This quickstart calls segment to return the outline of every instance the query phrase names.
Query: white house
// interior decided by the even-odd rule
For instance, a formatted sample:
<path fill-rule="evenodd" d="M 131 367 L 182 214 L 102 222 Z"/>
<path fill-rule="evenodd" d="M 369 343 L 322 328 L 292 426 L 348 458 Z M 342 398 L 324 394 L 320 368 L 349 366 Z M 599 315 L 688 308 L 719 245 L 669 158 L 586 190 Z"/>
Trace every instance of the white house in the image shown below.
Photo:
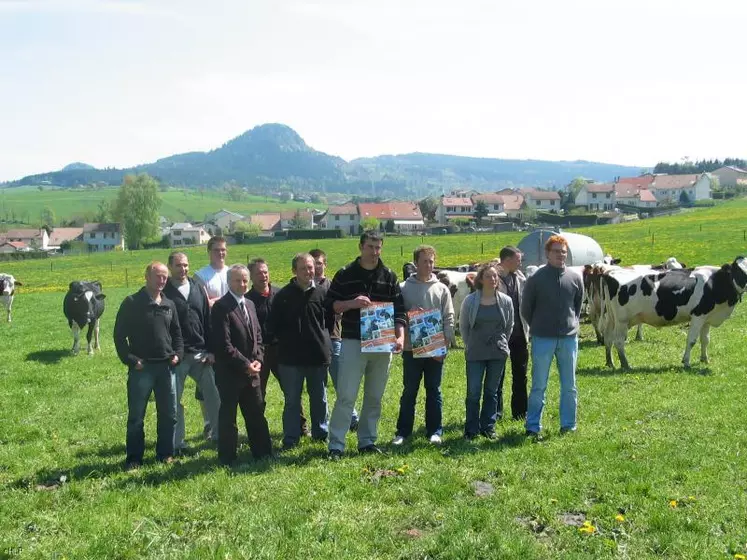
<path fill-rule="evenodd" d="M 581 187 L 574 202 L 578 206 L 582 206 L 586 207 L 590 210 L 599 211 L 613 210 L 616 206 L 616 193 L 614 184 L 600 184 L 590 183 Z"/>
<path fill-rule="evenodd" d="M 504 196 L 496 193 L 484 193 L 471 196 L 471 199 L 473 203 L 473 211 L 474 213 L 474 208 L 480 201 L 486 205 L 488 212 L 488 218 L 495 218 L 506 217 Z"/>
<path fill-rule="evenodd" d="M 683 193 L 690 202 L 707 199 L 711 199 L 711 182 L 709 174 L 705 173 L 697 174 L 672 175 L 664 174 L 655 176 L 651 189 L 658 203 L 670 203 L 679 204 L 682 199 Z"/>
<path fill-rule="evenodd" d="M 246 218 L 242 215 L 222 208 L 221 210 L 213 214 L 206 216 L 206 222 L 210 222 L 218 226 L 224 234 L 231 231 L 233 228 L 233 224 Z"/>
<path fill-rule="evenodd" d="M 465 197 L 451 197 L 441 196 L 435 216 L 439 224 L 445 225 L 449 219 L 462 218 L 473 218 L 474 210 L 474 205 L 471 198 Z"/>
<path fill-rule="evenodd" d="M 313 229 L 314 227 L 313 213 L 309 210 L 303 210 L 300 209 L 296 210 L 292 210 L 282 211 L 280 214 L 280 226 L 282 230 L 295 229 L 299 219 L 302 225 L 303 223 L 303 229 Z"/>
<path fill-rule="evenodd" d="M 732 188 L 738 185 L 743 185 L 747 186 L 747 171 L 734 166 L 724 166 L 711 172 L 712 175 L 718 178 L 720 186 L 730 188 Z"/>
<path fill-rule="evenodd" d="M 360 223 L 357 204 L 349 203 L 342 205 L 329 207 L 325 218 L 323 222 L 325 229 L 332 230 L 336 229 L 341 230 L 351 235 L 356 235 L 359 230 Z"/>
<path fill-rule="evenodd" d="M 22 243 L 32 250 L 48 250 L 49 242 L 49 236 L 44 228 L 25 228 L 23 229 L 11 229 L 4 233 L 0 233 L 0 242 L 4 243 L 9 242 Z"/>
<path fill-rule="evenodd" d="M 88 246 L 90 252 L 97 252 L 113 250 L 118 247 L 123 250 L 124 248 L 124 239 L 121 224 L 117 223 L 85 223 L 83 229 L 83 240 Z"/>
<path fill-rule="evenodd" d="M 169 234 L 169 245 L 172 247 L 178 247 L 192 245 L 202 245 L 207 243 L 211 236 L 202 226 L 194 226 L 189 223 L 176 223 L 172 225 Z"/>
<path fill-rule="evenodd" d="M 561 199 L 559 193 L 556 191 L 531 190 L 524 194 L 526 204 L 528 208 L 536 210 L 549 211 L 553 210 L 557 211 L 560 210 L 560 203 Z"/>
<path fill-rule="evenodd" d="M 417 203 L 411 202 L 388 202 L 384 203 L 359 203 L 358 208 L 361 221 L 371 217 L 376 218 L 379 222 L 379 226 L 382 231 L 385 230 L 389 222 L 392 222 L 393 230 L 398 233 L 415 232 L 424 229 L 424 222 L 422 214 Z"/>

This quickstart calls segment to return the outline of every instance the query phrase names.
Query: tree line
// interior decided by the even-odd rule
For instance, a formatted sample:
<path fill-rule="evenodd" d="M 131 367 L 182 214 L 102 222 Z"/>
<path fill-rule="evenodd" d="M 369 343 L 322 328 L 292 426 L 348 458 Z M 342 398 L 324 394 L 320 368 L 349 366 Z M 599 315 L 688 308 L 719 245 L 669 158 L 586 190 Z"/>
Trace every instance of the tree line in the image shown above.
<path fill-rule="evenodd" d="M 725 166 L 733 166 L 742 169 L 747 169 L 747 161 L 739 158 L 725 158 L 724 160 L 714 159 L 707 160 L 707 159 L 692 161 L 686 159 L 682 162 L 676 163 L 659 162 L 654 168 L 654 173 L 679 174 L 697 174 L 707 172 L 711 172 Z"/>

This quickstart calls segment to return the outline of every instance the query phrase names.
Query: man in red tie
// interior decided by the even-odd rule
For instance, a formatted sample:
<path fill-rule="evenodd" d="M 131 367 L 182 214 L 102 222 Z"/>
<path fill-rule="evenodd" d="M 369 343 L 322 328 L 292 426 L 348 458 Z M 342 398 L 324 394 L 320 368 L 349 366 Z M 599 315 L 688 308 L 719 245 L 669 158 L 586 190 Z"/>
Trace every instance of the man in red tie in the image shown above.
<path fill-rule="evenodd" d="M 271 455 L 272 446 L 267 422 L 264 413 L 265 405 L 261 387 L 260 378 L 264 357 L 262 333 L 254 304 L 244 297 L 249 285 L 249 270 L 242 265 L 233 265 L 228 272 L 229 291 L 213 305 L 211 315 L 212 341 L 215 364 L 216 383 L 220 396 L 218 455 L 222 464 L 229 465 L 235 462 L 237 450 L 237 407 L 242 411 L 252 454 L 255 459 Z"/>

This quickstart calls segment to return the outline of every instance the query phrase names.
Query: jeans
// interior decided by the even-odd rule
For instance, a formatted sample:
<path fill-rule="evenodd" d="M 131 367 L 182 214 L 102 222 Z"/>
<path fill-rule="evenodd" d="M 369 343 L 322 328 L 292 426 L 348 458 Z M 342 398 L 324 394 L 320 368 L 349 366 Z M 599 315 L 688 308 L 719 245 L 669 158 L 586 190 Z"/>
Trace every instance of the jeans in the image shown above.
<path fill-rule="evenodd" d="M 403 437 L 408 437 L 412 434 L 414 423 L 416 401 L 421 379 L 423 379 L 426 394 L 425 405 L 425 416 L 426 434 L 428 438 L 435 434 L 442 435 L 442 411 L 443 401 L 441 387 L 443 368 L 443 362 L 432 358 L 414 358 L 412 351 L 404 351 L 403 356 L 403 390 L 401 398 L 396 435 Z"/>
<path fill-rule="evenodd" d="M 129 368 L 127 384 L 128 404 L 128 412 L 126 442 L 126 462 L 142 462 L 145 446 L 144 421 L 148 402 L 151 392 L 155 392 L 155 397 L 157 416 L 157 432 L 156 455 L 158 459 L 162 460 L 174 455 L 174 437 L 176 421 L 176 387 L 174 371 L 168 362 L 159 363 L 144 363 L 142 370 L 137 370 L 133 367 Z"/>
<path fill-rule="evenodd" d="M 339 369 L 339 361 L 342 343 L 341 339 L 331 339 L 331 362 L 329 368 L 329 374 L 336 392 L 337 390 L 337 381 Z M 351 427 L 358 424 L 359 420 L 358 412 L 354 405 L 353 408 L 351 418 Z"/>
<path fill-rule="evenodd" d="M 218 441 L 218 416 L 220 404 L 220 399 L 215 382 L 214 373 L 211 366 L 194 358 L 194 354 L 185 354 L 183 360 L 176 367 L 177 422 L 175 432 L 175 449 L 180 449 L 186 447 L 185 436 L 185 426 L 184 407 L 181 402 L 187 376 L 192 377 L 201 391 L 208 421 L 212 431 L 211 439 Z"/>
<path fill-rule="evenodd" d="M 291 447 L 297 444 L 301 436 L 301 428 L 298 421 L 300 413 L 303 387 L 305 381 L 309 397 L 311 421 L 311 436 L 317 440 L 326 440 L 328 433 L 328 414 L 326 388 L 326 380 L 327 366 L 302 366 L 279 364 L 278 371 L 284 396 L 283 425 L 284 438 L 282 443 L 286 447 Z"/>
<path fill-rule="evenodd" d="M 493 432 L 497 417 L 497 406 L 499 398 L 499 393 L 504 376 L 506 359 L 481 360 L 466 360 L 467 394 L 465 401 L 466 410 L 465 435 L 473 436 L 480 432 Z M 480 398 L 482 392 L 482 407 L 480 410 Z"/>
<path fill-rule="evenodd" d="M 378 426 L 381 413 L 381 404 L 389 374 L 389 369 L 392 357 L 392 353 L 362 353 L 360 347 L 360 339 L 343 339 L 339 362 L 339 374 L 337 380 L 337 397 L 331 418 L 329 429 L 329 450 L 343 451 L 345 446 L 345 437 L 350 427 L 350 419 L 362 380 L 364 380 L 363 404 L 360 416 L 360 424 L 358 430 L 358 448 L 367 447 L 376 443 Z"/>
<path fill-rule="evenodd" d="M 562 430 L 576 430 L 577 392 L 575 378 L 578 350 L 578 340 L 576 335 L 570 336 L 553 338 L 532 336 L 531 343 L 532 369 L 532 382 L 528 402 L 528 407 L 526 423 L 526 431 L 538 433 L 541 429 L 541 419 L 545 401 L 545 396 L 552 359 L 556 358 L 560 381 L 560 425 Z"/>

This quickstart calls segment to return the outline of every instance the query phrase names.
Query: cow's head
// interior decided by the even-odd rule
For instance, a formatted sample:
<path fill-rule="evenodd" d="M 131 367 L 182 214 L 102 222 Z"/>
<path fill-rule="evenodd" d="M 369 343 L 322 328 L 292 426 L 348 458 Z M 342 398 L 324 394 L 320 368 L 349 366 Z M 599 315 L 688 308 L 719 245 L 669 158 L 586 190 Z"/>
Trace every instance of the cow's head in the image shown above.
<path fill-rule="evenodd" d="M 736 290 L 739 294 L 743 293 L 747 287 L 747 259 L 743 256 L 738 256 L 730 266 L 733 283 Z"/>
<path fill-rule="evenodd" d="M 453 299 L 457 291 L 457 286 L 450 281 L 448 274 L 442 271 L 437 274 L 437 279 L 442 283 L 448 288 Z"/>
<path fill-rule="evenodd" d="M 610 254 L 606 254 L 602 260 L 603 263 L 609 265 L 618 265 L 623 260 L 620 258 L 613 258 Z"/>
<path fill-rule="evenodd" d="M 15 285 L 22 286 L 21 282 L 15 280 L 14 276 L 7 274 L 2 274 L 0 277 L 0 295 L 9 296 L 14 294 Z"/>
<path fill-rule="evenodd" d="M 98 282 L 83 282 L 75 281 L 70 283 L 69 288 L 71 299 L 71 311 L 74 319 L 80 324 L 87 324 L 92 322 L 96 319 L 95 306 L 96 301 L 103 302 L 106 296 L 101 291 L 101 284 Z"/>
<path fill-rule="evenodd" d="M 409 277 L 417 272 L 417 269 L 415 264 L 411 262 L 408 262 L 403 265 L 403 278 L 402 276 L 403 281 L 408 279 Z"/>
<path fill-rule="evenodd" d="M 687 268 L 685 264 L 678 262 L 675 257 L 669 257 L 664 264 L 664 268 L 668 270 L 675 270 L 680 269 Z"/>

